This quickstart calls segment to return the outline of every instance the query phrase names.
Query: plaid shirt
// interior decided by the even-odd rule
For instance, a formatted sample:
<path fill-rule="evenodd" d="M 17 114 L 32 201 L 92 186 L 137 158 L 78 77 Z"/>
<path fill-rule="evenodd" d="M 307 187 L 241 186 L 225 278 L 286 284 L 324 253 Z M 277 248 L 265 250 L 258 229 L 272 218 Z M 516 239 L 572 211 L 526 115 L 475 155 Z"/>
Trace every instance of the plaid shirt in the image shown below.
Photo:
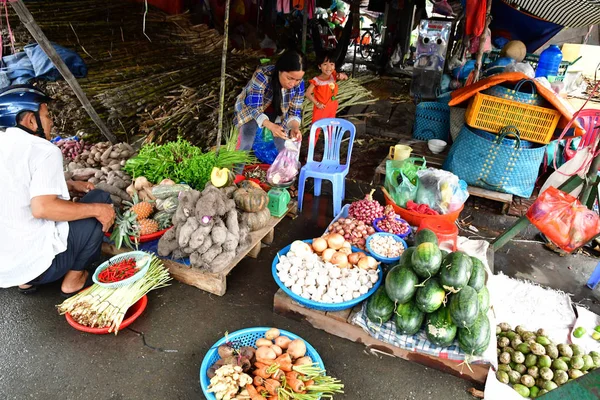
<path fill-rule="evenodd" d="M 264 122 L 268 120 L 265 110 L 271 105 L 273 98 L 273 89 L 271 83 L 274 66 L 267 66 L 258 68 L 250 81 L 238 97 L 235 106 L 234 124 L 238 127 L 254 119 L 260 128 Z M 294 120 L 301 124 L 302 107 L 304 99 L 305 89 L 304 81 L 301 81 L 299 85 L 289 90 L 282 88 L 282 126 L 287 127 L 289 122 Z"/>

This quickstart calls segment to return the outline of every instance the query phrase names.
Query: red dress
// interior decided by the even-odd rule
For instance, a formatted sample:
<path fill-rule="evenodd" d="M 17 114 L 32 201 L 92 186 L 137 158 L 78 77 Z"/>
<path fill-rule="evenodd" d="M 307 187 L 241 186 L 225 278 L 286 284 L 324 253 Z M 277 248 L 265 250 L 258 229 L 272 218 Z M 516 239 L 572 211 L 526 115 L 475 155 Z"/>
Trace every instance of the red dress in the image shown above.
<path fill-rule="evenodd" d="M 313 95 L 316 101 L 326 106 L 322 110 L 313 105 L 313 114 L 312 123 L 325 118 L 335 118 L 337 113 L 338 103 L 336 97 L 338 93 L 337 74 L 334 72 L 328 80 L 324 81 L 317 77 L 313 78 L 310 82 L 314 87 Z M 315 142 L 318 141 L 319 132 L 317 132 Z"/>

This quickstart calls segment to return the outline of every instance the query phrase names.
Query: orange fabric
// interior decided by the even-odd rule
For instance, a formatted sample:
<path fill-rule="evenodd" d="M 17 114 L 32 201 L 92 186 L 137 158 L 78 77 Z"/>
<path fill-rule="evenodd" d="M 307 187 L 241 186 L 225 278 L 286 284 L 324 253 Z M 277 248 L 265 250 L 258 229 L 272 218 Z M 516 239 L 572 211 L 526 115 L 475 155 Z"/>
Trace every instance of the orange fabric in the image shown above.
<path fill-rule="evenodd" d="M 452 92 L 452 97 L 448 106 L 455 106 L 464 103 L 477 93 L 491 87 L 507 82 L 511 82 L 515 83 L 523 79 L 529 79 L 526 75 L 520 72 L 505 72 L 480 80 L 475 83 L 456 90 Z M 562 116 L 558 124 L 558 128 L 563 128 L 573 119 L 573 114 L 558 100 L 553 92 L 534 80 L 538 94 L 550 103 L 556 110 L 560 112 Z M 584 132 L 579 124 L 575 124 L 575 136 L 582 136 Z"/>
<path fill-rule="evenodd" d="M 324 118 L 335 118 L 338 107 L 338 101 L 331 98 L 337 96 L 339 87 L 336 81 L 337 77 L 336 73 L 334 71 L 330 84 L 324 84 L 316 78 L 312 79 L 310 82 L 314 87 L 313 97 L 319 102 L 325 105 L 325 109 L 320 109 L 313 105 L 313 116 L 312 121 L 313 123 Z M 317 142 L 319 137 L 319 132 L 317 132 L 315 142 Z"/>

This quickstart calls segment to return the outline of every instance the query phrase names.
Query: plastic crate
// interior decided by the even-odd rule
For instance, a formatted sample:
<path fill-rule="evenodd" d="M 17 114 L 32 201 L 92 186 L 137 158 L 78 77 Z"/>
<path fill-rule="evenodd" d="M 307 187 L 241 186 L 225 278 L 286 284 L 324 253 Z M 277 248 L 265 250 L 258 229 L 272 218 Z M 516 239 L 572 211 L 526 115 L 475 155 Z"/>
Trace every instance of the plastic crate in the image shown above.
<path fill-rule="evenodd" d="M 571 66 L 571 62 L 567 61 L 562 61 L 559 66 L 558 74 L 555 79 L 557 81 L 563 81 L 565 77 L 569 67 Z M 532 66 L 535 71 L 538 65 L 540 56 L 535 54 L 527 53 L 525 58 L 522 62 L 528 62 Z M 500 58 L 500 50 L 493 50 L 487 55 L 485 65 L 486 65 L 495 61 Z"/>
<path fill-rule="evenodd" d="M 542 144 L 548 144 L 551 140 L 560 118 L 560 113 L 556 110 L 529 105 L 488 95 L 481 93 L 477 93 L 470 102 L 465 117 L 465 122 L 471 127 L 481 129 L 488 132 L 496 133 L 506 126 L 514 126 L 518 128 L 521 134 L 521 139 Z"/>
<path fill-rule="evenodd" d="M 205 396 L 209 400 L 216 400 L 215 394 L 207 392 L 210 381 L 207 375 L 208 370 L 214 363 L 220 359 L 218 352 L 218 347 L 227 343 L 231 343 L 235 347 L 241 347 L 246 346 L 255 347 L 256 340 L 263 337 L 269 328 L 263 327 L 254 327 L 240 330 L 229 334 L 218 341 L 208 350 L 202 362 L 200 370 L 200 380 L 201 388 Z M 307 350 L 306 355 L 310 357 L 321 369 L 325 369 L 323 360 L 313 346 L 305 340 L 298 336 L 290 332 L 280 329 L 280 334 L 293 340 L 298 339 L 304 340 Z"/>

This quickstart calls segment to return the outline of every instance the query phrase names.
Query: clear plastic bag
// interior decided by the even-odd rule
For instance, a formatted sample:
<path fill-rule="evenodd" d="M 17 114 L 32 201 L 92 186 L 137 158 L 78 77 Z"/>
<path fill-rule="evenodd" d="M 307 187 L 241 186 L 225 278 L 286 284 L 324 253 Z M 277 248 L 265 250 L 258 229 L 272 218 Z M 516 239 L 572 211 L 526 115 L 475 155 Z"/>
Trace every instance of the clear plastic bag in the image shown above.
<path fill-rule="evenodd" d="M 278 154 L 273 163 L 269 168 L 266 175 L 268 183 L 272 185 L 284 185 L 293 182 L 298 174 L 301 166 L 299 159 L 300 148 L 301 142 L 298 142 L 290 140 L 286 140 L 284 149 Z"/>
<path fill-rule="evenodd" d="M 551 186 L 540 195 L 527 212 L 527 217 L 533 225 L 537 227 L 546 237 L 563 250 L 569 253 L 585 244 L 600 233 L 600 219 L 596 213 L 588 209 L 580 203 L 578 199 Z"/>
<path fill-rule="evenodd" d="M 428 205 L 431 209 L 435 210 L 442 214 L 446 214 L 459 208 L 468 197 L 468 193 L 465 187 L 461 185 L 457 176 L 450 172 L 431 168 L 417 172 L 419 183 L 415 203 Z"/>

